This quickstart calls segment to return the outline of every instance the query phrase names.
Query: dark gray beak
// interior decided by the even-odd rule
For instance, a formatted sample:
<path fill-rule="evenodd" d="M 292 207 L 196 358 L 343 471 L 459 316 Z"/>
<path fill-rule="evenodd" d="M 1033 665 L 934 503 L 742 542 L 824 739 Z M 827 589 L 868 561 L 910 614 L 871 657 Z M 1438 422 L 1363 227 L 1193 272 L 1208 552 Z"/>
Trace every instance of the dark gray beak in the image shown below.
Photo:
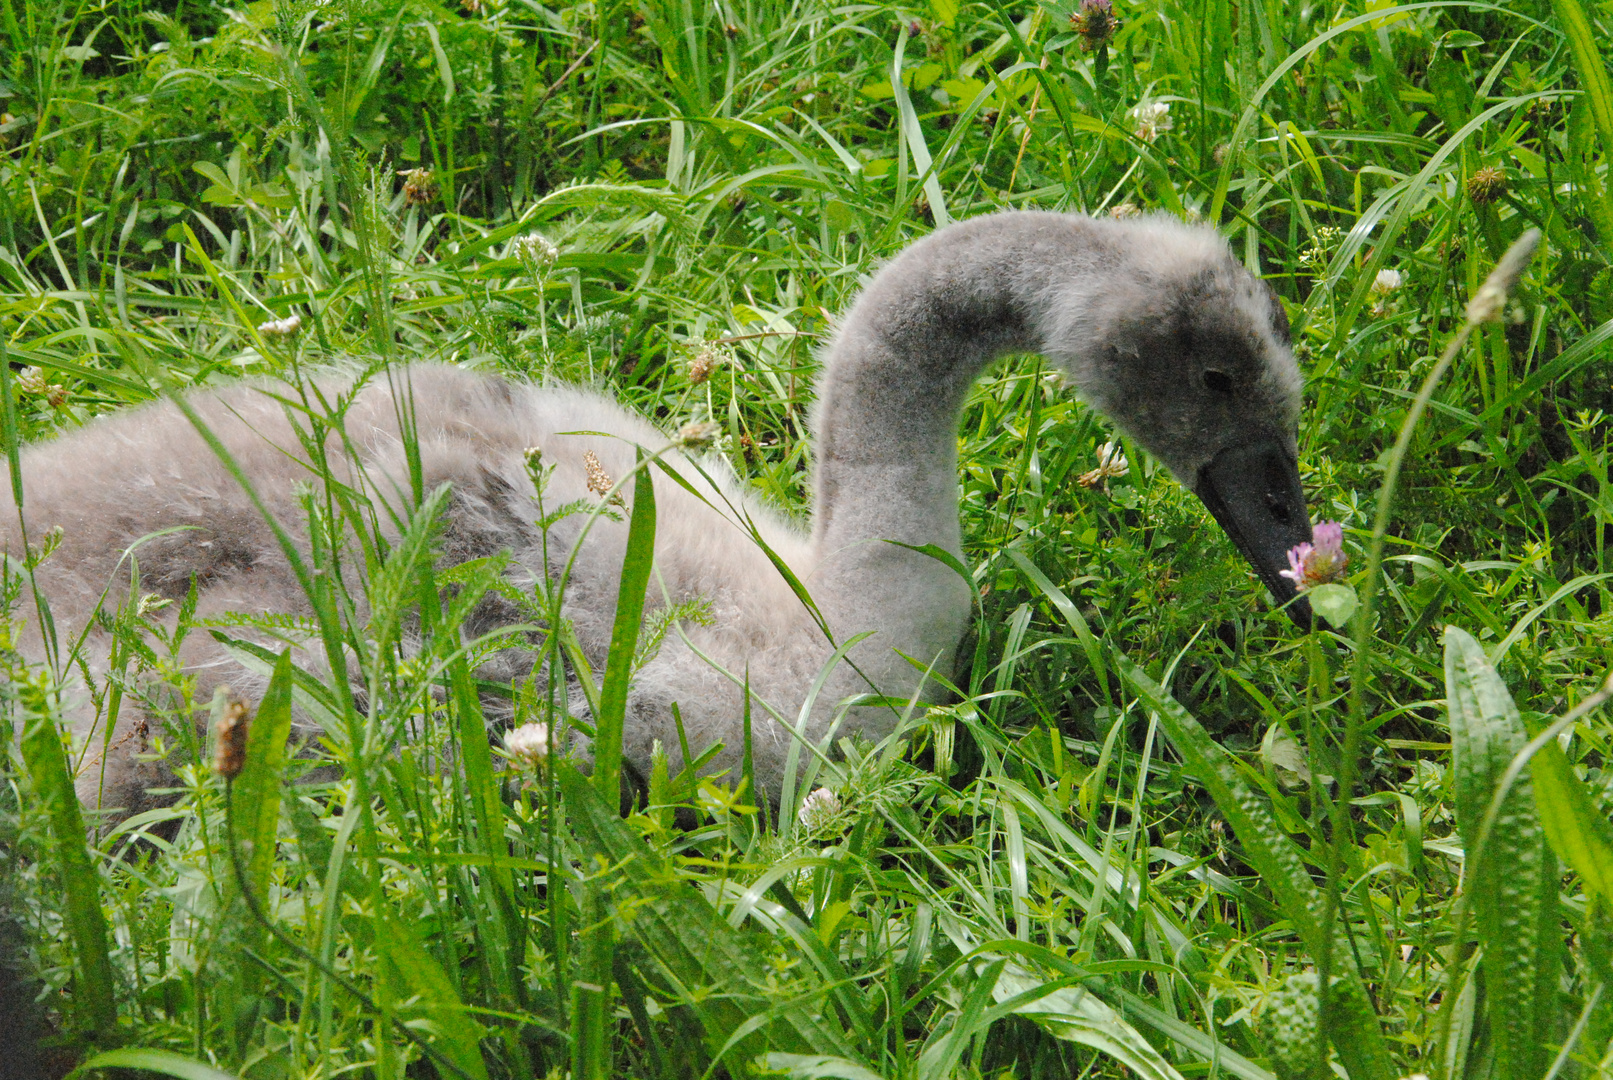
<path fill-rule="evenodd" d="M 1193 489 L 1296 624 L 1308 631 L 1313 618 L 1308 602 L 1297 594 L 1294 583 L 1280 574 L 1288 568 L 1287 551 L 1297 544 L 1311 542 L 1312 529 L 1297 466 L 1284 441 L 1271 436 L 1222 451 L 1200 470 Z"/>

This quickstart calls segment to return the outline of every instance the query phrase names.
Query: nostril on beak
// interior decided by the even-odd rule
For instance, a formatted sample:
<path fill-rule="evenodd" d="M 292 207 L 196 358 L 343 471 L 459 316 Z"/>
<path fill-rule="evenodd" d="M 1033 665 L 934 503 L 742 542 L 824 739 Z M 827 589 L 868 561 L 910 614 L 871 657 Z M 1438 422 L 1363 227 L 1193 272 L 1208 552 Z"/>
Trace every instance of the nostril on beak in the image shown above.
<path fill-rule="evenodd" d="M 1275 519 L 1286 524 L 1290 519 L 1290 510 L 1285 500 L 1273 493 L 1267 493 L 1264 499 L 1270 512 Z"/>

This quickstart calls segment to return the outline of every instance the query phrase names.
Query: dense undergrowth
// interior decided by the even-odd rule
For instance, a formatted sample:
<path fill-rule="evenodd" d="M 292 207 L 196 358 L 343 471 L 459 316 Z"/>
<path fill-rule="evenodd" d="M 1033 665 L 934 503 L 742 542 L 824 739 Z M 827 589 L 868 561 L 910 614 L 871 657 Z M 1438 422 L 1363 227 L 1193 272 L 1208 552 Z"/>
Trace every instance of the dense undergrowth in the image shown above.
<path fill-rule="evenodd" d="M 337 778 L 283 787 L 271 747 L 287 675 L 261 705 L 246 772 L 227 791 L 198 746 L 179 804 L 87 846 L 68 797 L 47 672 L 26 668 L 6 640 L 5 793 L 0 800 L 6 971 L 26 974 L 46 1032 L 38 1067 L 57 1076 L 82 1063 L 239 1077 L 630 1075 L 1324 1077 L 1600 1076 L 1613 1070 L 1613 847 L 1606 822 L 1611 727 L 1592 696 L 1613 655 L 1608 563 L 1613 99 L 1604 65 L 1613 7 L 1574 1 L 1310 4 L 1266 0 L 1121 0 L 1117 35 L 1103 43 L 1100 5 L 935 1 L 910 7 L 777 0 L 536 3 L 532 0 L 90 3 L 2 0 L 0 21 L 0 308 L 9 450 L 174 387 L 328 364 L 425 358 L 601 387 L 668 426 L 715 420 L 720 453 L 782 508 L 804 509 L 814 347 L 870 269 L 934 225 L 1012 205 L 1122 214 L 1154 210 L 1214 222 L 1285 301 L 1308 380 L 1301 452 L 1315 517 L 1342 520 L 1364 609 L 1341 629 L 1302 634 L 1275 612 L 1200 505 L 1138 452 L 1128 474 L 1083 485 L 1110 433 L 1030 356 L 997 367 L 975 390 L 962 425 L 962 507 L 981 608 L 955 705 L 915 713 L 907 742 L 841 749 L 813 779 L 838 797 L 806 816 L 758 813 L 733 777 L 661 787 L 696 809 L 621 817 L 578 776 L 495 766 L 472 693 L 432 694 L 428 663 L 399 656 L 381 627 L 408 606 L 317 626 L 375 674 L 362 714 L 345 686 L 327 687 Z M 1542 248 L 1499 321 L 1477 327 L 1409 429 L 1407 413 L 1503 249 L 1533 226 Z M 125 582 L 109 595 L 130 694 L 168 655 Z M 1399 468 L 1379 584 L 1369 552 L 1382 485 Z M 426 575 L 419 544 L 351 588 Z M 439 626 L 422 655 L 453 669 L 452 626 Z M 17 619 L 35 604 L 12 563 L 5 596 Z M 429 713 L 435 742 L 384 738 Z M 522 718 L 551 719 L 542 700 L 517 700 Z"/>

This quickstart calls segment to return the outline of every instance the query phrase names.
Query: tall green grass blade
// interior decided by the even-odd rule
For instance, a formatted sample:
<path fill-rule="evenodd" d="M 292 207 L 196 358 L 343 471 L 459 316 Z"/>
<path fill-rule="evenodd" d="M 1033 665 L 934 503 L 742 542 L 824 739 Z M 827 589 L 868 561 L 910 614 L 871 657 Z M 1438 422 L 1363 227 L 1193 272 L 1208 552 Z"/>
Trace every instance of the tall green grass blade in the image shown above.
<path fill-rule="evenodd" d="M 408 926 L 387 913 L 378 922 L 377 940 L 383 960 L 381 984 L 391 990 L 391 1006 L 413 1030 L 425 1032 L 432 1047 L 465 1078 L 487 1080 L 488 1073 L 479 1047 L 480 1024 L 468 1013 L 441 965 L 421 946 Z"/>
<path fill-rule="evenodd" d="M 18 429 L 16 406 L 13 388 L 13 374 L 5 336 L 0 333 L 0 426 L 0 438 L 4 439 L 9 479 L 14 505 L 20 511 L 23 505 L 23 482 L 20 465 L 21 440 Z"/>
<path fill-rule="evenodd" d="M 1107 666 L 1103 661 L 1101 649 L 1086 620 L 1074 603 L 1019 549 L 1009 548 L 1005 552 L 1031 580 L 1065 620 L 1074 633 L 1106 699 L 1111 697 Z"/>
<path fill-rule="evenodd" d="M 654 962 L 646 977 L 696 1017 L 709 1052 L 751 1055 L 769 1050 L 787 1053 L 828 1055 L 853 1060 L 860 1056 L 813 994 L 804 999 L 776 989 L 757 939 L 734 929 L 691 884 L 679 879 L 669 861 L 649 848 L 621 819 L 613 799 L 607 802 L 579 773 L 562 763 L 557 771 L 583 852 L 621 870 L 610 885 L 624 934 L 636 941 Z M 731 1040 L 739 1032 L 750 1032 L 731 1046 Z"/>
<path fill-rule="evenodd" d="M 1013 1013 L 1031 1020 L 1058 1039 L 1081 1044 L 1113 1059 L 1146 1080 L 1182 1080 L 1180 1073 L 1116 1011 L 1090 991 L 1078 986 L 1056 986 L 1049 990 L 1046 981 L 1010 964 L 998 978 L 993 992 L 998 1002 L 1010 1005 Z"/>
<path fill-rule="evenodd" d="M 23 709 L 25 723 L 20 748 L 36 795 L 48 813 L 52 848 L 63 889 L 66 922 L 76 961 L 75 1005 L 81 1026 L 97 1038 L 111 1038 L 117 1025 L 114 976 L 109 955 L 109 930 L 101 902 L 99 876 L 86 844 L 86 830 L 58 726 L 45 691 L 33 683 L 19 683 L 13 688 Z"/>
<path fill-rule="evenodd" d="M 1575 776 L 1562 749 L 1553 740 L 1536 752 L 1532 765 L 1536 809 L 1547 838 L 1558 858 L 1578 873 L 1586 890 L 1598 896 L 1613 910 L 1613 827 L 1595 802 L 1586 785 Z"/>
<path fill-rule="evenodd" d="M 623 727 L 632 671 L 632 663 L 642 622 L 646 593 L 653 561 L 656 526 L 656 506 L 651 473 L 641 456 L 635 476 L 633 500 L 609 650 L 600 695 L 600 711 L 596 718 L 593 782 L 597 790 L 607 799 L 619 799 Z"/>
<path fill-rule="evenodd" d="M 634 479 L 634 494 L 610 644 L 595 721 L 593 786 L 602 798 L 620 803 L 623 728 L 632 673 L 632 667 L 654 555 L 656 508 L 651 471 L 640 452 Z M 575 984 L 573 1027 L 573 1070 L 579 1077 L 602 1080 L 610 1074 L 609 1047 L 610 993 L 613 977 L 613 923 L 602 884 L 587 877 L 582 883 L 585 898 L 579 955 L 583 975 Z"/>
<path fill-rule="evenodd" d="M 1600 54 L 1596 32 L 1582 4 L 1577 0 L 1552 0 L 1552 7 L 1564 29 L 1574 61 L 1574 67 L 1589 102 L 1601 148 L 1604 154 L 1613 148 L 1613 85 L 1610 81 L 1604 61 Z M 1605 207 L 1604 212 L 1613 218 L 1613 193 L 1604 188 L 1601 194 Z"/>
<path fill-rule="evenodd" d="M 814 1055 L 773 1052 L 766 1055 L 765 1059 L 769 1069 L 777 1070 L 788 1076 L 806 1080 L 885 1080 L 880 1074 L 852 1061 L 843 1058 L 825 1055 Z"/>
<path fill-rule="evenodd" d="M 1446 685 L 1450 720 L 1457 824 L 1469 854 L 1463 871 L 1471 897 L 1479 940 L 1484 949 L 1485 993 L 1500 1074 L 1508 1076 L 1540 1076 L 1550 1059 L 1548 1047 L 1555 1039 L 1557 1021 L 1556 990 L 1560 976 L 1557 866 L 1536 813 L 1536 796 L 1529 775 L 1521 775 L 1504 796 L 1487 831 L 1483 831 L 1499 783 L 1516 755 L 1529 740 L 1515 704 L 1476 639 L 1454 626 L 1445 631 Z"/>
<path fill-rule="evenodd" d="M 946 206 L 945 197 L 916 112 L 903 80 L 903 55 L 908 39 L 905 26 L 901 32 L 893 55 L 891 83 L 908 153 L 912 160 L 915 172 L 920 179 L 935 227 L 940 228 L 952 222 Z"/>
<path fill-rule="evenodd" d="M 121 1048 L 102 1052 L 89 1058 L 69 1075 L 69 1080 L 92 1076 L 99 1070 L 126 1069 L 172 1077 L 178 1080 L 238 1080 L 236 1075 L 168 1050 L 155 1049 Z"/>
<path fill-rule="evenodd" d="M 1162 727 L 1194 776 L 1204 785 L 1233 828 L 1246 857 L 1275 896 L 1281 911 L 1292 923 L 1313 957 L 1333 950 L 1337 983 L 1324 1001 L 1323 1022 L 1328 1035 L 1352 1076 L 1389 1079 L 1395 1075 L 1383 1035 L 1353 960 L 1353 953 L 1340 927 L 1324 925 L 1325 899 L 1310 877 L 1294 843 L 1285 836 L 1263 800 L 1246 784 L 1223 750 L 1185 709 L 1128 658 L 1121 653 L 1114 657 L 1122 678 L 1158 717 Z"/>

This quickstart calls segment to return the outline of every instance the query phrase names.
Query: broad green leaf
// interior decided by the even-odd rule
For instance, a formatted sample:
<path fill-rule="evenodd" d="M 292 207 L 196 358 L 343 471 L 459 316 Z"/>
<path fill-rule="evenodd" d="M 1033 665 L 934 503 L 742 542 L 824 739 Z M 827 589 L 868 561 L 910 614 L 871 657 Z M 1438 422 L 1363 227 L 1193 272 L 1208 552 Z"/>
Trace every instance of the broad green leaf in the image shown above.
<path fill-rule="evenodd" d="M 1358 600 L 1354 589 L 1344 584 L 1329 583 L 1312 587 L 1304 593 L 1314 611 L 1336 629 L 1342 628 L 1356 610 Z"/>
<path fill-rule="evenodd" d="M 94 1070 L 117 1069 L 130 1069 L 172 1077 L 178 1080 L 237 1080 L 236 1075 L 170 1051 L 157 1049 L 121 1048 L 96 1054 L 73 1071 L 72 1077 L 89 1076 Z"/>
<path fill-rule="evenodd" d="M 1088 990 L 1065 986 L 1037 996 L 1014 1007 L 1013 1012 L 1029 1019 L 1056 1038 L 1084 1045 L 1112 1058 L 1146 1080 L 1181 1080 L 1181 1076 L 1162 1055 L 1111 1007 Z M 999 1003 L 1036 992 L 1042 982 L 1025 969 L 1010 964 L 999 976 L 993 989 L 994 996 Z"/>
<path fill-rule="evenodd" d="M 1549 741 L 1537 752 L 1532 762 L 1536 808 L 1548 840 L 1557 856 L 1579 875 L 1586 891 L 1602 898 L 1603 902 L 1613 907 L 1613 827 L 1597 805 L 1589 789 L 1573 774 L 1566 756 L 1555 741 Z"/>
<path fill-rule="evenodd" d="M 765 1055 L 768 1068 L 802 1080 L 883 1080 L 880 1074 L 847 1059 L 824 1055 L 807 1055 L 775 1052 Z"/>
<path fill-rule="evenodd" d="M 47 809 L 52 844 L 62 883 L 67 928 L 73 944 L 79 979 L 75 1001 L 83 999 L 83 1025 L 97 1033 L 108 1036 L 117 1025 L 114 981 L 108 950 L 108 928 L 101 904 L 99 875 L 87 849 L 85 826 L 59 729 L 45 692 L 33 681 L 14 684 L 13 689 L 22 707 L 25 723 L 20 747 L 36 796 Z"/>
<path fill-rule="evenodd" d="M 465 1008 L 443 968 L 417 940 L 408 926 L 386 912 L 377 921 L 377 941 L 383 962 L 382 985 L 391 992 L 394 1010 L 415 1030 L 425 1032 L 432 1047 L 466 1075 L 477 1080 L 486 1080 L 487 1073 L 479 1045 L 481 1026 Z"/>
<path fill-rule="evenodd" d="M 270 681 L 248 731 L 245 763 L 240 774 L 232 781 L 232 814 L 230 824 L 247 870 L 247 881 L 253 896 L 266 903 L 278 829 L 282 778 L 291 726 L 292 666 L 288 647 L 276 661 Z"/>
<path fill-rule="evenodd" d="M 1467 853 L 1464 874 L 1472 899 L 1479 939 L 1484 948 L 1485 991 L 1499 1068 L 1505 1076 L 1535 1076 L 1544 1073 L 1559 1017 L 1556 1001 L 1561 933 L 1557 917 L 1558 869 L 1535 809 L 1536 796 L 1527 770 L 1496 803 L 1499 782 L 1529 739 L 1515 704 L 1477 640 L 1457 627 L 1446 627 L 1445 666 L 1458 825 Z"/>

